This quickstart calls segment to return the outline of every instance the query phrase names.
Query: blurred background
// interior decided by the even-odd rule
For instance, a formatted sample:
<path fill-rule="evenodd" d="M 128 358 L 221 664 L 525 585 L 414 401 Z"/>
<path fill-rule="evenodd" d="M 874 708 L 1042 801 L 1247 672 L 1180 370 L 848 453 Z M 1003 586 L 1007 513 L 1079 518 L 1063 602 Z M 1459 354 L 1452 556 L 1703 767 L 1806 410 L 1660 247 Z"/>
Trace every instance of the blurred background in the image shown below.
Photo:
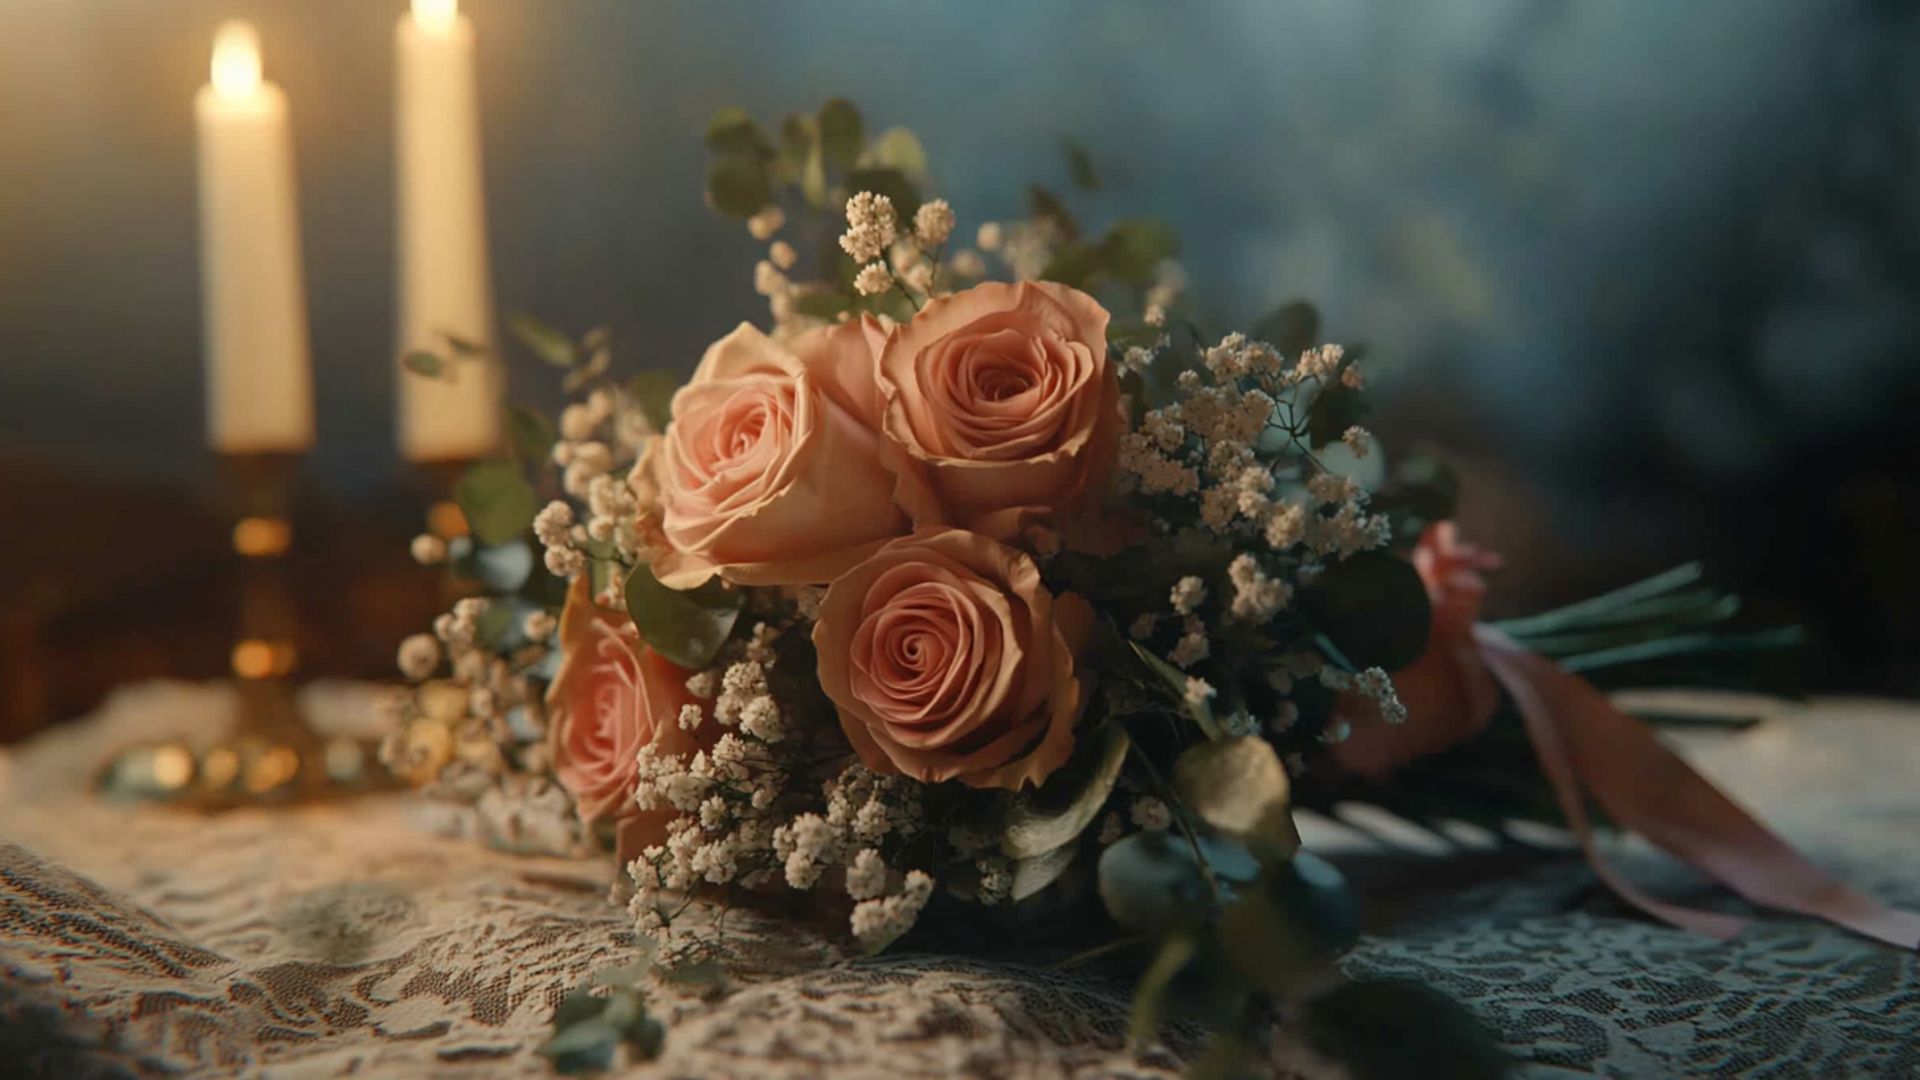
<path fill-rule="evenodd" d="M 1920 46 L 1920 5 L 1908 0 L 1467 0 L 1415 7 L 1390 0 L 867 2 L 463 0 L 477 27 L 495 289 L 501 311 L 529 310 L 571 331 L 610 325 L 620 365 L 690 368 L 706 342 L 765 308 L 749 287 L 758 245 L 701 204 L 704 123 L 718 106 L 740 104 L 765 120 L 846 94 L 879 126 L 913 126 L 965 227 L 1022 213 L 1027 182 L 1065 183 L 1065 140 L 1086 146 L 1107 182 L 1078 203 L 1083 218 L 1156 214 L 1180 229 L 1199 322 L 1217 333 L 1294 296 L 1319 303 L 1329 337 L 1374 346 L 1386 449 L 1438 451 L 1465 476 L 1464 528 L 1509 557 L 1493 606 L 1507 613 L 1574 598 L 1696 556 L 1748 600 L 1753 621 L 1802 620 L 1815 635 L 1807 685 L 1822 691 L 1920 694 Z M 406 560 L 428 488 L 393 448 L 393 25 L 401 0 L 0 0 L 0 741 L 86 710 L 119 680 L 224 673 L 235 585 L 203 429 L 192 106 L 217 23 L 241 16 L 259 25 L 267 73 L 292 100 L 320 437 L 308 461 L 297 556 L 310 673 L 384 676 L 396 641 L 425 622 L 440 597 L 433 577 Z M 550 400 L 551 376 L 521 357 L 514 394 Z"/>

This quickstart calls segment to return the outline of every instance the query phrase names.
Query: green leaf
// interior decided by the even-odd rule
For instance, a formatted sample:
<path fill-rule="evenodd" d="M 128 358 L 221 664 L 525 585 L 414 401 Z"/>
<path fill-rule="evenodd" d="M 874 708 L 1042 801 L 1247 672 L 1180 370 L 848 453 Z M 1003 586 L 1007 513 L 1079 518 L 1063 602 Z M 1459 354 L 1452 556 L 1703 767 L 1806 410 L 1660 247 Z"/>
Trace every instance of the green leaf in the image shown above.
<path fill-rule="evenodd" d="M 1329 862 L 1307 851 L 1297 851 L 1286 865 L 1275 870 L 1268 883 L 1267 895 L 1308 940 L 1327 955 L 1338 954 L 1352 947 L 1359 938 L 1360 905 L 1344 875 Z"/>
<path fill-rule="evenodd" d="M 1303 300 L 1295 300 L 1283 304 L 1255 321 L 1249 333 L 1251 338 L 1271 345 L 1285 357 L 1291 358 L 1317 344 L 1320 327 L 1320 317 L 1316 307 L 1311 303 Z"/>
<path fill-rule="evenodd" d="M 1075 861 L 1081 849 L 1078 844 L 1065 844 L 1047 852 L 1032 857 L 1015 860 L 1012 865 L 1011 900 L 1016 903 L 1040 892 L 1058 880 Z"/>
<path fill-rule="evenodd" d="M 669 968 L 662 969 L 660 973 L 666 980 L 686 986 L 700 988 L 717 988 L 725 982 L 725 972 L 718 960 L 710 955 L 695 961 L 681 963 Z"/>
<path fill-rule="evenodd" d="M 906 127 L 893 127 L 882 133 L 860 157 L 858 164 L 863 167 L 878 167 L 896 170 L 916 185 L 924 183 L 928 176 L 928 165 L 926 153 L 918 137 Z"/>
<path fill-rule="evenodd" d="M 730 634 L 744 602 L 744 596 L 716 579 L 693 590 L 674 590 L 660 583 L 644 563 L 632 569 L 625 583 L 626 603 L 638 633 L 648 644 L 668 660 L 684 668 L 699 670 L 709 666 Z"/>
<path fill-rule="evenodd" d="M 523 538 L 517 535 L 503 544 L 481 544 L 473 553 L 472 562 L 476 574 L 489 591 L 497 594 L 510 593 L 519 589 L 529 579 L 535 563 L 531 545 Z M 503 601 L 496 600 L 490 609 L 508 607 Z"/>
<path fill-rule="evenodd" d="M 902 230 L 911 230 L 912 218 L 921 204 L 921 198 L 914 184 L 900 170 L 892 168 L 858 168 L 849 173 L 846 179 L 846 190 L 851 194 L 866 191 L 885 196 L 891 201 Z"/>
<path fill-rule="evenodd" d="M 541 360 L 557 368 L 571 368 L 578 360 L 577 348 L 567 335 L 530 314 L 514 313 L 507 317 L 506 324 L 510 333 Z"/>
<path fill-rule="evenodd" d="M 851 102 L 843 98 L 828 100 L 818 115 L 819 141 L 826 164 L 839 169 L 852 169 L 859 158 L 864 142 L 863 120 L 859 111 Z"/>
<path fill-rule="evenodd" d="M 1370 406 L 1363 391 L 1336 382 L 1322 387 L 1308 409 L 1308 432 L 1310 445 L 1317 448 L 1339 440 L 1348 428 L 1358 423 L 1370 412 Z"/>
<path fill-rule="evenodd" d="M 444 361 L 438 354 L 424 350 L 413 350 L 404 354 L 401 359 L 402 367 L 415 374 L 430 378 L 439 377 L 444 371 Z"/>
<path fill-rule="evenodd" d="M 1146 665 L 1172 692 L 1181 707 L 1209 739 L 1220 738 L 1221 730 L 1213 715 L 1210 701 L 1203 698 L 1197 703 L 1188 703 L 1185 698 L 1188 676 L 1178 668 L 1156 655 L 1138 642 L 1128 641 L 1129 646 Z"/>
<path fill-rule="evenodd" d="M 675 372 L 659 370 L 642 371 L 630 381 L 627 387 L 628 395 L 645 417 L 655 432 L 664 432 L 671 419 L 671 401 L 683 382 L 683 378 Z"/>
<path fill-rule="evenodd" d="M 1040 274 L 1041 280 L 1056 282 L 1075 288 L 1083 288 L 1089 285 L 1097 275 L 1105 271 L 1106 249 L 1101 245 L 1073 242 L 1058 247 Z"/>
<path fill-rule="evenodd" d="M 1276 751 L 1265 739 L 1255 736 L 1234 736 L 1192 745 L 1180 755 L 1174 767 L 1173 785 L 1183 805 L 1214 828 L 1246 844 L 1249 850 L 1266 862 L 1282 861 L 1298 849 L 1300 841 L 1290 812 L 1290 778 Z"/>
<path fill-rule="evenodd" d="M 814 139 L 808 148 L 801 171 L 801 189 L 803 198 L 808 206 L 815 209 L 825 208 L 827 201 L 827 184 L 823 153 L 818 140 Z"/>
<path fill-rule="evenodd" d="M 1074 186 L 1084 190 L 1098 190 L 1101 186 L 1101 181 L 1091 155 L 1083 145 L 1069 139 L 1065 145 L 1069 176 Z"/>
<path fill-rule="evenodd" d="M 717 111 L 709 123 L 704 139 L 706 147 L 718 153 L 739 154 L 754 156 L 770 156 L 773 151 L 769 142 L 749 113 L 738 107 L 726 107 Z"/>
<path fill-rule="evenodd" d="M 1361 552 L 1333 563 L 1299 593 L 1299 608 L 1310 626 L 1326 636 L 1355 668 L 1379 667 L 1391 672 L 1407 667 L 1426 651 L 1432 613 L 1425 589 L 1411 563 L 1382 551 Z"/>
<path fill-rule="evenodd" d="M 1104 849 L 1098 863 L 1098 890 L 1108 913 L 1121 927 L 1155 934 L 1203 918 L 1212 903 L 1211 888 L 1188 840 L 1173 830 L 1146 830 L 1127 836 Z M 1232 885 L 1243 885 L 1258 879 L 1261 864 L 1241 846 L 1223 837 L 1200 836 L 1200 849 L 1216 882 L 1230 895 Z"/>
<path fill-rule="evenodd" d="M 1030 185 L 1028 193 L 1032 216 L 1053 223 L 1064 241 L 1071 242 L 1079 237 L 1078 225 L 1063 200 L 1047 188 L 1039 185 Z"/>
<path fill-rule="evenodd" d="M 1165 222 L 1151 218 L 1131 218 L 1119 221 L 1111 226 L 1102 242 L 1103 264 L 1109 272 L 1122 281 L 1138 287 L 1144 287 L 1153 283 L 1157 267 L 1162 262 L 1179 254 L 1178 234 Z"/>
<path fill-rule="evenodd" d="M 1310 1043 L 1317 1050 L 1344 1063 L 1355 1080 L 1498 1080 L 1510 1075 L 1510 1062 L 1488 1029 L 1459 1003 L 1428 987 L 1408 981 L 1379 979 L 1354 982 L 1306 1002 L 1303 1024 Z"/>
<path fill-rule="evenodd" d="M 552 421 L 539 411 L 516 404 L 508 404 L 507 409 L 507 424 L 512 444 L 523 462 L 536 469 L 545 464 L 549 458 L 556 439 L 556 433 Z"/>
<path fill-rule="evenodd" d="M 490 352 L 488 346 L 481 342 L 452 333 L 442 332 L 440 336 L 455 355 L 463 357 L 471 357 L 484 356 Z"/>
<path fill-rule="evenodd" d="M 1029 859 L 1059 849 L 1079 838 L 1099 814 L 1114 789 L 1132 741 L 1120 726 L 1110 723 L 1099 728 L 1092 738 L 1083 739 L 1074 757 L 1036 789 L 1012 796 L 1001 822 L 1001 851 L 1011 859 Z"/>
<path fill-rule="evenodd" d="M 519 467 L 510 461 L 486 461 L 472 467 L 456 485 L 455 498 L 475 538 L 483 544 L 503 544 L 518 537 L 530 526 L 538 508 L 535 492 L 525 479 Z"/>
<path fill-rule="evenodd" d="M 753 216 L 773 200 L 766 163 L 755 155 L 729 153 L 717 157 L 709 164 L 706 190 L 709 203 L 721 214 L 743 219 Z"/>
<path fill-rule="evenodd" d="M 1163 941 L 1153 960 L 1136 983 L 1130 1021 L 1130 1034 L 1136 1045 L 1145 1045 L 1153 1041 L 1164 1013 L 1169 990 L 1173 981 L 1192 961 L 1198 950 L 1198 936 L 1190 932 L 1174 933 Z"/>
<path fill-rule="evenodd" d="M 842 293 L 819 290 L 800 292 L 795 298 L 795 311 L 803 315 L 821 319 L 834 320 L 843 312 L 850 310 L 852 303 L 851 299 Z"/>

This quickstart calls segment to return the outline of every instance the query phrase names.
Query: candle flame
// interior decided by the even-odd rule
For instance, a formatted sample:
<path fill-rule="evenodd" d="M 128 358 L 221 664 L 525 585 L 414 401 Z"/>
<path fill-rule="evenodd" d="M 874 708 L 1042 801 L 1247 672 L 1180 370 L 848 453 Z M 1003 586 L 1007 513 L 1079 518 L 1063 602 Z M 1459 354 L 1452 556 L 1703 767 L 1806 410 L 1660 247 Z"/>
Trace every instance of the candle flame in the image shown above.
<path fill-rule="evenodd" d="M 261 84 L 261 66 L 259 38 L 252 25 L 242 21 L 230 21 L 220 26 L 215 36 L 211 66 L 212 83 L 217 94 L 224 98 L 236 99 L 251 96 Z"/>
<path fill-rule="evenodd" d="M 443 30 L 453 25 L 457 17 L 458 0 L 411 0 L 411 8 L 414 19 L 424 28 L 435 30 Z"/>

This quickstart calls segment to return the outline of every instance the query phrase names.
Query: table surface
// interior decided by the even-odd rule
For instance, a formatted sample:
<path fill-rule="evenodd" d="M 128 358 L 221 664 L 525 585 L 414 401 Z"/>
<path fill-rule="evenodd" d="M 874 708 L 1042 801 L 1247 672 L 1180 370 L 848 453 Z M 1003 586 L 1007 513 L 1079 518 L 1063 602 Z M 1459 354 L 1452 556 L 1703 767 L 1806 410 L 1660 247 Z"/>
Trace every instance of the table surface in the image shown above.
<path fill-rule="evenodd" d="M 431 810 L 409 794 L 211 817 L 103 803 L 86 795 L 87 779 L 108 749 L 136 738 L 216 732 L 231 705 L 225 688 L 160 682 L 120 691 L 99 714 L 0 756 L 0 1060 L 35 1060 L 47 1075 L 246 1074 L 279 1077 L 549 1075 L 533 1052 L 560 997 L 594 972 L 634 958 L 628 918 L 607 899 L 611 862 L 505 856 L 435 834 Z M 1920 1076 L 1920 959 L 1804 920 L 1769 918 L 1727 945 L 1643 921 L 1599 889 L 1577 856 L 1553 844 L 1529 856 L 1444 844 L 1364 813 L 1343 824 L 1309 821 L 1302 832 L 1401 915 L 1391 933 L 1369 934 L 1344 963 L 1349 973 L 1418 977 L 1460 998 L 1499 1033 L 1528 1076 Z M 734 912 L 727 925 L 749 954 L 721 998 L 663 985 L 653 1000 L 670 1031 L 662 1059 L 634 1071 L 649 1076 L 1176 1076 L 1197 1045 L 1190 1031 L 1138 1056 L 1126 1047 L 1127 988 L 1094 977 L 974 959 L 906 955 L 857 960 L 805 929 Z M 1784 709 L 1751 731 L 1689 734 L 1677 740 L 1702 771 L 1855 886 L 1913 908 L 1920 900 L 1920 707 L 1836 699 Z M 1663 893 L 1737 910 L 1739 906 L 1631 840 L 1608 845 L 1636 878 Z M 320 687 L 310 710 L 344 727 L 371 715 L 364 688 Z M 1338 1075 L 1285 1038 L 1275 1054 L 1278 1075 Z"/>

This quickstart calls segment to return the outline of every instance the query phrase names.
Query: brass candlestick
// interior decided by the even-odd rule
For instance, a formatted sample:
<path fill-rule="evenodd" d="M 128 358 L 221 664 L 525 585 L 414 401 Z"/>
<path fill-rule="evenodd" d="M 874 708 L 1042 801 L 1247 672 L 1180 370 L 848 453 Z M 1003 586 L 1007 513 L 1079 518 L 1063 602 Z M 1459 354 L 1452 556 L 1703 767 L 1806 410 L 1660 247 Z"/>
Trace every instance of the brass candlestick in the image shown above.
<path fill-rule="evenodd" d="M 344 736 L 328 738 L 315 731 L 300 712 L 293 679 L 299 667 L 298 608 L 289 578 L 288 556 L 293 544 L 292 506 L 299 476 L 299 456 L 291 454 L 221 454 L 219 468 L 225 516 L 233 522 L 229 542 L 239 561 L 240 597 L 229 663 L 237 698 L 237 718 L 228 736 L 199 752 L 180 740 L 137 746 L 116 755 L 102 772 L 101 787 L 109 794 L 218 808 L 269 803 L 285 803 L 357 792 L 379 784 L 384 773 L 374 767 L 374 746 L 368 741 Z"/>

